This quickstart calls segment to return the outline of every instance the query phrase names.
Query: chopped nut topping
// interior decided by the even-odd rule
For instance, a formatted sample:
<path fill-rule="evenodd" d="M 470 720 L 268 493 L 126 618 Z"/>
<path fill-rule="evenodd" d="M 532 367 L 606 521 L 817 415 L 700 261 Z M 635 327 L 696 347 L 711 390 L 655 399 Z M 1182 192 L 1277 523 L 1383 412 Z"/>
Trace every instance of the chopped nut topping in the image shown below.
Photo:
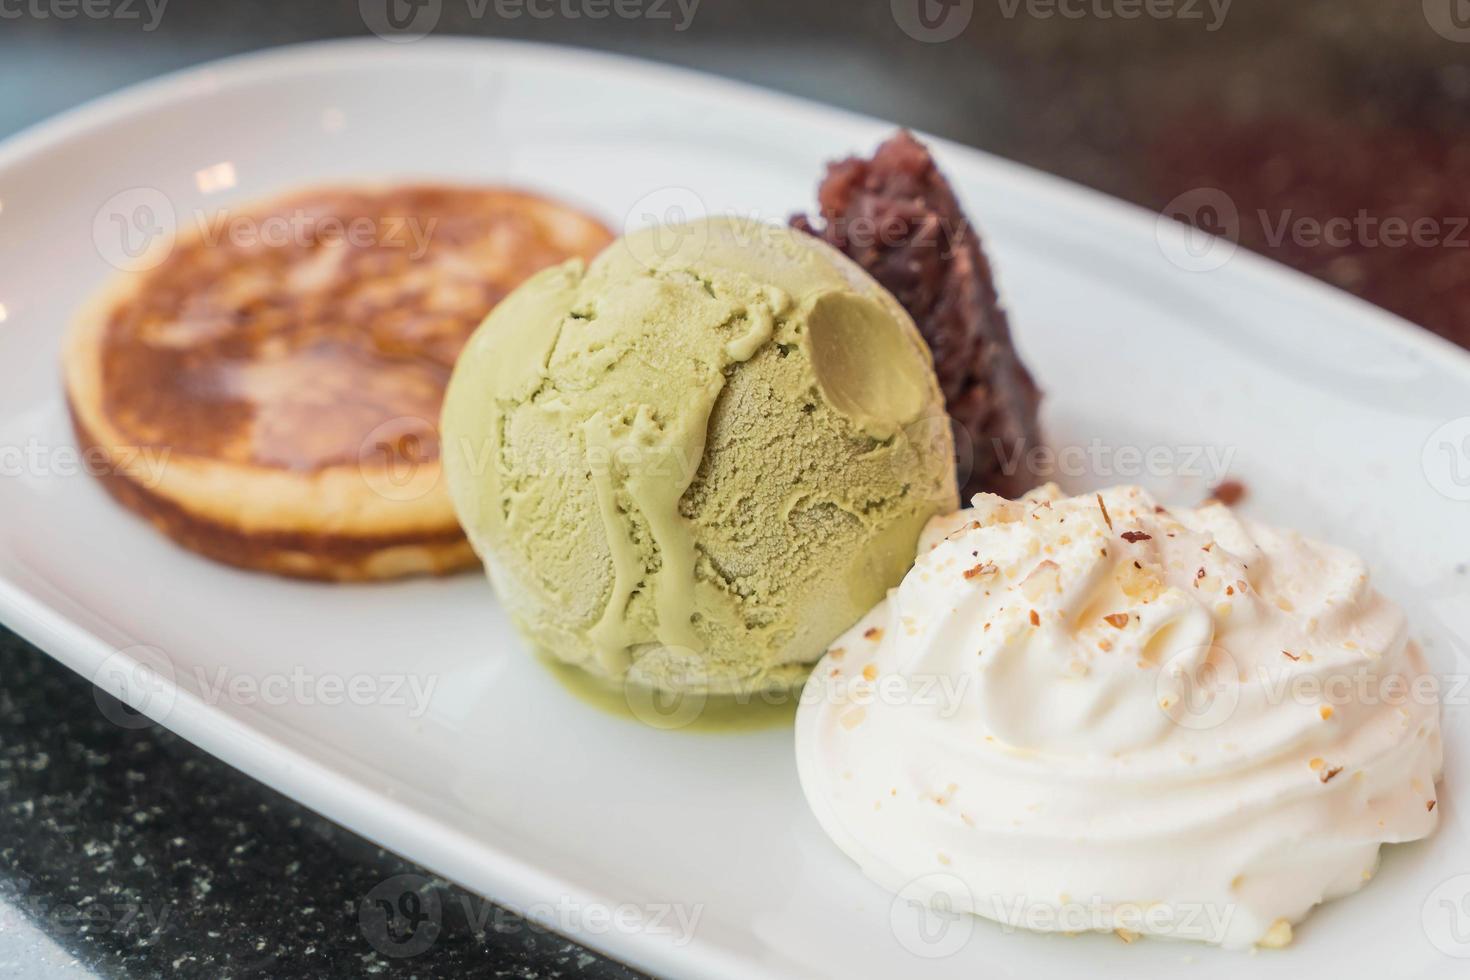
<path fill-rule="evenodd" d="M 1287 947 L 1293 940 L 1293 929 L 1289 920 L 1282 918 L 1275 921 L 1257 943 L 1261 947 L 1277 949 Z"/>
<path fill-rule="evenodd" d="M 1162 582 L 1151 568 L 1145 568 L 1136 562 L 1131 566 L 1119 566 L 1114 574 L 1121 589 L 1129 598 L 1146 602 L 1153 600 L 1163 593 L 1164 587 Z"/>
<path fill-rule="evenodd" d="M 1113 525 L 1102 497 L 1098 492 L 1096 499 L 1099 505 L 1102 515 L 1110 531 L 1113 530 Z"/>
<path fill-rule="evenodd" d="M 1130 944 L 1139 938 L 1140 934 L 1120 927 L 1114 930 L 1116 935 L 1126 943 Z"/>
<path fill-rule="evenodd" d="M 1309 768 L 1315 771 L 1320 769 L 1325 765 L 1325 761 L 1319 757 L 1314 757 L 1309 762 Z"/>
<path fill-rule="evenodd" d="M 1287 657 L 1293 661 L 1298 661 L 1302 658 L 1285 650 L 1281 650 L 1282 654 Z"/>
<path fill-rule="evenodd" d="M 963 575 L 965 579 L 970 580 L 978 577 L 994 575 L 998 573 L 998 568 L 993 562 L 987 561 L 978 564 L 964 571 Z"/>
<path fill-rule="evenodd" d="M 840 716 L 839 720 L 844 729 L 851 730 L 858 726 L 865 720 L 866 712 L 866 708 L 860 706 L 852 709 Z"/>
<path fill-rule="evenodd" d="M 1102 617 L 1106 622 L 1118 629 L 1123 629 L 1128 625 L 1130 618 L 1128 614 L 1124 613 L 1113 613 Z"/>
<path fill-rule="evenodd" d="M 1147 540 L 1153 540 L 1151 535 L 1141 531 L 1126 531 L 1121 536 L 1124 540 L 1130 543 L 1135 543 Z"/>
<path fill-rule="evenodd" d="M 841 660 L 845 654 L 845 649 L 840 647 L 834 647 L 828 651 L 828 656 L 834 660 Z"/>
<path fill-rule="evenodd" d="M 1437 800 L 1429 800 L 1426 804 L 1426 811 L 1433 811 L 1436 805 Z"/>
<path fill-rule="evenodd" d="M 870 663 L 863 668 L 862 673 L 863 678 L 871 682 L 877 679 L 878 674 L 878 670 L 875 664 Z"/>
<path fill-rule="evenodd" d="M 882 639 L 883 633 L 882 628 L 876 627 L 869 627 L 863 634 L 866 639 L 876 642 Z"/>
<path fill-rule="evenodd" d="M 1336 776 L 1342 772 L 1342 766 L 1335 766 L 1322 771 L 1319 777 L 1321 782 L 1325 784 Z"/>
<path fill-rule="evenodd" d="M 1040 620 L 1038 612 L 1033 608 L 1030 612 L 1029 617 L 1030 621 L 1033 626 L 1040 626 Z"/>
<path fill-rule="evenodd" d="M 1329 705 L 1322 705 L 1319 710 L 1320 717 L 1325 721 L 1330 719 L 1334 713 L 1334 709 Z"/>
<path fill-rule="evenodd" d="M 1053 594 L 1060 591 L 1059 578 L 1060 569 L 1056 563 L 1050 560 L 1042 560 L 1020 584 L 1021 590 L 1031 601 L 1037 601 L 1046 595 Z"/>

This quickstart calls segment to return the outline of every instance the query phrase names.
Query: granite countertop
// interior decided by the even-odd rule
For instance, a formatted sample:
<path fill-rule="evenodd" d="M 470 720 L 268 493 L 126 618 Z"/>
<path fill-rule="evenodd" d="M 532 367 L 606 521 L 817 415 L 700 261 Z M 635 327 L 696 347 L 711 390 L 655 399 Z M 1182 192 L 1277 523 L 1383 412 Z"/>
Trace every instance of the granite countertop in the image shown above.
<path fill-rule="evenodd" d="M 1470 75 L 1470 43 L 1434 3 L 1383 4 L 1374 0 L 1239 0 L 1200 5 L 1202 20 L 1045 16 L 1046 5 L 961 1 L 951 7 L 968 18 L 950 40 L 916 40 L 887 0 L 703 0 L 683 31 L 671 22 L 516 17 L 474 16 L 475 5 L 443 0 L 438 32 L 511 36 L 587 45 L 694 66 L 882 116 L 984 148 L 1210 227 L 1467 345 L 1470 341 Z M 634 973 L 441 881 L 343 830 L 145 722 L 0 626 L 0 975 L 184 977 L 631 977 Z M 151 27 L 149 5 L 133 5 L 142 18 L 0 18 L 0 136 L 123 84 L 215 57 L 285 42 L 366 33 L 356 4 L 224 4 L 171 0 Z M 386 935 L 373 909 L 384 900 L 417 928 Z M 1189 209 L 1201 187 L 1223 192 L 1227 214 Z M 1430 229 L 1405 243 L 1388 240 L 1389 218 Z M 1310 234 L 1335 220 L 1349 222 L 1344 235 Z M 970 202 L 982 227 L 985 202 Z"/>
<path fill-rule="evenodd" d="M 255 977 L 560 977 L 631 978 L 639 975 L 437 878 L 306 810 L 149 722 L 6 631 L 0 637 L 0 901 L 0 976 Z M 382 899 L 407 912 L 395 917 L 396 933 L 372 913 Z M 437 934 L 429 911 L 438 907 Z"/>

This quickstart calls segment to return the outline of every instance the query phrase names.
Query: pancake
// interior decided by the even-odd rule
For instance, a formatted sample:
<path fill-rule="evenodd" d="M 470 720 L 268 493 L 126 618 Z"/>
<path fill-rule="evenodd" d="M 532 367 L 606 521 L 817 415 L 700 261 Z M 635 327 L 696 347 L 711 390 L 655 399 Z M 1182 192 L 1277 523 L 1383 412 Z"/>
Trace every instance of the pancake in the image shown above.
<path fill-rule="evenodd" d="M 492 307 L 528 275 L 573 256 L 591 258 L 612 239 L 606 227 L 591 217 L 538 196 L 496 188 L 413 185 L 313 190 L 192 223 L 155 267 L 120 279 L 82 311 L 69 335 L 64 358 L 68 402 L 77 437 L 111 495 L 183 546 L 230 565 L 304 578 L 349 581 L 454 571 L 477 561 L 457 523 L 441 474 L 437 423 L 445 386 L 460 348 Z"/>

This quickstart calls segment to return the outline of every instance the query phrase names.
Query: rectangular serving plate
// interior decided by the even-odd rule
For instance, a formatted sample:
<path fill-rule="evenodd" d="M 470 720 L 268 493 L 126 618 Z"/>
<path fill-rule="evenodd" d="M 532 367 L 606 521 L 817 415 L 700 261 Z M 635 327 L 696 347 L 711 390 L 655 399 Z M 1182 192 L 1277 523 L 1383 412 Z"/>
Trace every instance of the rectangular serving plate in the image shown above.
<path fill-rule="evenodd" d="M 587 206 L 620 227 L 679 208 L 780 220 L 808 207 L 825 161 L 874 146 L 893 126 L 726 81 L 603 55 L 512 43 L 437 39 L 402 45 L 350 41 L 276 50 L 170 76 L 76 110 L 0 146 L 0 447 L 33 447 L 0 481 L 0 619 L 59 660 L 209 752 L 370 839 L 609 954 L 652 972 L 687 977 L 1174 975 L 1187 962 L 1189 977 L 1442 976 L 1449 969 L 1435 888 L 1470 870 L 1470 830 L 1458 805 L 1470 735 L 1463 696 L 1445 708 L 1447 767 L 1442 829 L 1432 841 L 1393 848 L 1371 888 L 1314 914 L 1290 949 L 1254 958 L 1181 944 L 1019 933 L 982 920 L 953 919 L 939 936 L 916 935 L 914 911 L 870 883 L 823 837 L 802 801 L 786 728 L 719 735 L 666 732 L 587 707 L 532 660 L 479 575 L 371 586 L 308 585 L 230 570 L 181 551 L 115 505 L 76 467 L 57 365 L 63 328 L 81 300 L 108 279 L 95 226 L 116 194 L 157 188 L 184 213 L 203 212 L 307 184 L 404 176 L 515 183 Z M 1226 475 L 1247 481 L 1251 515 L 1339 542 L 1368 556 L 1379 586 L 1405 605 L 1437 671 L 1447 679 L 1467 675 L 1470 449 L 1455 421 L 1470 411 L 1470 359 L 1463 351 L 1336 291 L 1218 241 L 1188 239 L 1154 215 L 968 148 L 934 140 L 935 151 L 986 234 L 1024 356 L 1047 391 L 1045 425 L 1068 489 L 1138 481 L 1173 503 L 1194 503 Z M 366 699 L 336 693 L 356 677 L 372 688 Z"/>

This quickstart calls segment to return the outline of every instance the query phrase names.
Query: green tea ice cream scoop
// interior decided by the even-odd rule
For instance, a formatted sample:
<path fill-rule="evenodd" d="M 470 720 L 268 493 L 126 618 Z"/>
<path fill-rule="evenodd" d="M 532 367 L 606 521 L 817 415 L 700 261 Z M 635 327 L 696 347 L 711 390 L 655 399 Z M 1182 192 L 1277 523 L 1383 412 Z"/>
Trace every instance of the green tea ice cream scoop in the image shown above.
<path fill-rule="evenodd" d="M 957 508 L 952 438 L 929 352 L 904 309 L 857 265 L 816 239 L 785 228 L 741 219 L 721 218 L 641 231 L 617 241 L 587 267 L 575 260 L 533 276 L 498 305 L 463 350 L 448 388 L 442 422 L 444 468 L 460 520 L 515 622 L 536 648 L 602 677 L 664 690 L 724 694 L 787 689 L 799 684 L 829 642 L 871 608 L 907 571 L 926 520 Z"/>

